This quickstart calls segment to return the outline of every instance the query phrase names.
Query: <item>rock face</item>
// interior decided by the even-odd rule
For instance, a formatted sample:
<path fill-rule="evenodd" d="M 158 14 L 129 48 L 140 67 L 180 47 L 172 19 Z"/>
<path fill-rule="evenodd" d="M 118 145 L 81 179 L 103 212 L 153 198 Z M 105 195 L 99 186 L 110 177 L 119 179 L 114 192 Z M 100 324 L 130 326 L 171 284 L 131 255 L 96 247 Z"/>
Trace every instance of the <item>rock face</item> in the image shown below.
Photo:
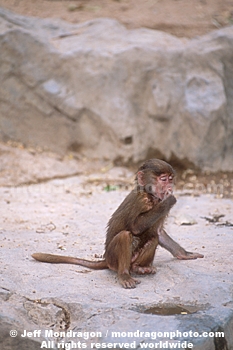
<path fill-rule="evenodd" d="M 233 171 L 233 159 L 232 155 L 233 143 L 233 27 L 226 28 L 192 40 L 180 39 L 161 32 L 145 29 L 127 30 L 115 20 L 101 19 L 90 21 L 80 25 L 72 25 L 62 21 L 48 20 L 22 17 L 1 9 L 0 14 L 0 77 L 1 81 L 0 92 L 1 99 L 0 110 L 0 140 L 5 141 L 9 139 L 22 142 L 27 145 L 35 145 L 58 152 L 76 151 L 90 158 L 102 157 L 107 159 L 136 162 L 151 156 L 162 156 L 168 160 L 177 160 L 184 163 L 188 161 L 196 166 L 214 171 L 221 170 Z"/>

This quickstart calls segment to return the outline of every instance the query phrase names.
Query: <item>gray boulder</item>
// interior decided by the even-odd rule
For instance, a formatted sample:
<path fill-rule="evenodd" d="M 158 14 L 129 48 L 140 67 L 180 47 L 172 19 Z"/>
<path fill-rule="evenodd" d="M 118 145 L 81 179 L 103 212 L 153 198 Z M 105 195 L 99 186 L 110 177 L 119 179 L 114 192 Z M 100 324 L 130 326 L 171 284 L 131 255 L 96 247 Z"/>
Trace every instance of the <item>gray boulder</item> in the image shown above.
<path fill-rule="evenodd" d="M 116 21 L 109 19 L 97 19 L 78 25 L 69 24 L 63 21 L 28 18 L 0 9 L 0 77 L 1 81 L 0 92 L 1 99 L 0 110 L 0 141 L 15 140 L 31 146 L 38 146 L 60 153 L 74 151 L 92 159 L 99 157 L 122 162 L 136 162 L 152 156 L 161 156 L 170 161 L 177 161 L 185 165 L 190 164 L 213 171 L 224 170 L 233 171 L 233 114 L 233 27 L 225 28 L 191 40 L 179 38 L 157 31 L 146 29 L 128 30 Z"/>

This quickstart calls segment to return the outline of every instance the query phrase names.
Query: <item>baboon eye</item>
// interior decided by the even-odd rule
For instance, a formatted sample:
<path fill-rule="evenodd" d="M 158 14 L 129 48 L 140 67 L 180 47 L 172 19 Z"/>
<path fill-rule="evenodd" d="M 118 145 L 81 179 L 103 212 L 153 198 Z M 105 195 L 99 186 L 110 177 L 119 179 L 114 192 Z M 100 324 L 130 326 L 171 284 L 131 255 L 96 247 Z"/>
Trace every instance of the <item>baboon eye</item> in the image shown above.
<path fill-rule="evenodd" d="M 163 176 L 159 179 L 162 181 L 166 181 L 167 180 L 167 176 Z"/>

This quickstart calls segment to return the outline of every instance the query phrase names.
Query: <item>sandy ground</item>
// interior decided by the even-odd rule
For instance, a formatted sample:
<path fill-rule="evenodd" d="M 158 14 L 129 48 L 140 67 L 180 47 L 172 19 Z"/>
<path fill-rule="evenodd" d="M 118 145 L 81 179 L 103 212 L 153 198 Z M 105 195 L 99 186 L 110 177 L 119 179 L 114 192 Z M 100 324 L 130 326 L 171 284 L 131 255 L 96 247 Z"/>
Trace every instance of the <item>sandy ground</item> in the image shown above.
<path fill-rule="evenodd" d="M 35 184 L 17 187 L 0 187 L 1 224 L 0 231 L 3 266 L 11 264 L 16 267 L 20 261 L 30 269 L 36 269 L 40 266 L 32 260 L 31 253 L 39 251 L 90 258 L 100 257 L 104 249 L 106 226 L 111 215 L 130 191 L 124 188 L 109 191 L 101 182 L 97 183 L 97 179 L 107 179 L 113 182 L 123 177 L 131 178 L 132 174 L 129 170 L 122 168 L 114 168 L 103 175 L 97 173 L 86 175 L 72 176 L 66 179 L 54 179 L 45 183 Z M 184 192 L 177 191 L 176 194 L 178 201 L 168 217 L 167 228 L 172 237 L 189 251 L 197 251 L 205 255 L 205 259 L 198 259 L 197 261 L 179 262 L 163 249 L 159 249 L 154 263 L 163 271 L 163 262 L 180 267 L 185 266 L 195 270 L 195 265 L 200 270 L 200 278 L 205 269 L 222 272 L 229 280 L 232 269 L 233 211 L 233 200 L 216 198 L 214 195 L 184 196 Z M 95 281 L 95 272 L 85 268 L 59 265 L 58 270 L 63 272 L 72 270 L 82 274 L 91 273 L 91 280 Z M 106 287 L 116 283 L 116 277 L 114 273 L 98 272 L 98 278 L 103 278 L 102 282 Z M 52 269 L 57 271 L 57 267 L 45 264 L 41 264 L 41 269 Z M 44 287 L 38 284 L 33 287 L 43 293 Z M 6 280 L 17 279 L 12 270 L 12 274 Z M 208 219 L 219 217 L 215 223 L 207 220 Z M 22 290 L 19 281 L 14 288 Z M 3 282 L 3 287 L 9 288 L 8 282 Z M 147 282 L 140 289 L 148 288 Z M 32 293 L 31 287 L 26 289 Z M 83 279 L 88 282 L 88 276 Z M 143 280 L 148 280 L 144 276 Z M 174 287 L 178 287 L 174 282 Z"/>
<path fill-rule="evenodd" d="M 229 0 L 196 0 L 192 1 L 182 0 L 84 0 L 74 0 L 72 1 L 66 0 L 0 0 L 0 6 L 4 7 L 17 13 L 28 16 L 49 17 L 60 18 L 73 23 L 78 23 L 95 18 L 102 17 L 109 17 L 114 18 L 121 22 L 128 28 L 132 28 L 145 27 L 164 31 L 180 37 L 192 37 L 205 34 L 214 29 L 230 25 L 233 23 L 233 1 Z"/>
<path fill-rule="evenodd" d="M 110 163 L 97 161 L 90 164 L 86 159 L 78 160 L 70 156 L 63 159 L 54 154 L 32 150 L 0 144 L 0 160 L 1 164 L 0 173 L 0 202 L 1 214 L 0 235 L 2 243 L 1 248 L 4 251 L 9 249 L 9 254 L 14 254 L 15 249 L 20 248 L 22 255 L 20 259 L 30 258 L 30 254 L 34 251 L 46 250 L 55 253 L 65 250 L 70 254 L 85 256 L 92 258 L 103 253 L 106 227 L 108 220 L 120 203 L 133 187 L 134 170 L 123 167 L 117 167 Z M 174 238 L 184 240 L 181 244 L 186 246 L 189 250 L 197 250 L 212 257 L 211 263 L 215 264 L 215 253 L 221 256 L 226 249 L 232 250 L 233 235 L 233 202 L 229 195 L 233 193 L 232 182 L 224 173 L 221 180 L 220 175 L 196 175 L 189 169 L 180 173 L 175 191 L 178 197 L 178 202 L 168 221 L 168 226 Z M 226 254 L 223 260 L 231 266 L 232 254 Z M 208 177 L 210 183 L 205 183 Z M 225 235 L 228 243 L 225 244 Z M 222 251 L 217 253 L 218 249 Z"/>
<path fill-rule="evenodd" d="M 31 254 L 39 251 L 94 259 L 102 256 L 104 248 L 106 225 L 111 215 L 128 193 L 135 174 L 132 170 L 100 162 L 92 163 L 90 168 L 85 160 L 76 160 L 70 156 L 64 159 L 52 154 L 16 147 L 0 145 L 0 176 L 1 180 L 0 193 L 1 220 L 0 225 L 0 256 L 1 274 L 0 299 L 1 319 L 5 321 L 0 333 L 0 340 L 4 338 L 3 349 L 27 348 L 23 337 L 9 338 L 9 331 L 16 328 L 17 332 L 50 329 L 73 329 L 98 330 L 106 334 L 110 326 L 113 331 L 160 330 L 210 330 L 220 327 L 224 330 L 230 349 L 232 343 L 232 291 L 233 203 L 230 198 L 223 198 L 216 193 L 208 194 L 205 190 L 204 182 L 195 189 L 196 176 L 190 169 L 182 173 L 179 183 L 186 180 L 187 186 L 181 191 L 176 191 L 178 202 L 172 210 L 166 226 L 170 235 L 189 251 L 202 253 L 206 257 L 192 261 L 180 261 L 174 258 L 165 250 L 159 246 L 154 263 L 157 269 L 156 275 L 139 277 L 141 283 L 134 290 L 125 290 L 119 284 L 114 272 L 107 270 L 97 271 L 74 265 L 57 265 L 39 263 L 32 259 Z M 165 316 L 144 315 L 140 310 L 157 305 L 165 305 L 194 307 L 199 311 L 191 315 Z M 30 349 L 37 349 L 41 346 L 30 344 Z M 214 344 L 204 348 L 215 349 Z M 226 186 L 230 183 L 225 179 Z"/>
<path fill-rule="evenodd" d="M 219 328 L 224 329 L 229 347 L 233 344 L 231 328 L 232 316 L 232 259 L 233 227 L 226 224 L 231 222 L 233 214 L 233 202 L 229 199 L 220 199 L 210 195 L 195 197 L 177 194 L 178 203 L 172 210 L 166 226 L 169 233 L 173 238 L 188 250 L 204 254 L 205 258 L 192 261 L 180 261 L 174 258 L 165 250 L 159 246 L 154 263 L 157 269 L 156 275 L 136 277 L 142 282 L 134 290 L 125 290 L 119 284 L 115 273 L 108 270 L 91 270 L 81 266 L 60 264 L 43 264 L 33 260 L 31 254 L 39 251 L 93 259 L 101 257 L 104 249 L 105 229 L 108 219 L 127 194 L 128 190 L 122 189 L 108 191 L 100 184 L 96 186 L 95 181 L 98 174 L 87 176 L 80 175 L 64 179 L 55 179 L 46 183 L 0 189 L 1 225 L 0 229 L 1 251 L 1 291 L 0 306 L 3 317 L 9 324 L 5 326 L 7 342 L 10 329 L 33 331 L 37 329 L 61 329 L 68 315 L 70 321 L 64 324 L 65 329 L 92 330 L 102 331 L 106 335 L 108 330 L 133 331 L 146 329 L 155 331 L 166 330 L 194 330 L 200 332 Z M 190 315 L 179 315 L 175 317 L 144 315 L 140 310 L 151 308 L 157 305 L 191 307 L 201 311 Z M 121 177 L 124 169 L 114 168 L 103 176 L 111 178 Z M 221 214 L 226 216 L 219 218 L 219 223 L 210 223 L 204 217 L 213 217 Z M 190 222 L 195 218 L 195 225 L 181 225 L 183 220 Z M 198 347 L 194 349 L 214 349 L 214 346 Z M 63 321 L 60 304 L 66 316 Z M 26 348 L 24 343 L 13 348 Z M 16 341 L 22 341 L 18 335 Z M 124 176 L 132 176 L 128 172 Z"/>

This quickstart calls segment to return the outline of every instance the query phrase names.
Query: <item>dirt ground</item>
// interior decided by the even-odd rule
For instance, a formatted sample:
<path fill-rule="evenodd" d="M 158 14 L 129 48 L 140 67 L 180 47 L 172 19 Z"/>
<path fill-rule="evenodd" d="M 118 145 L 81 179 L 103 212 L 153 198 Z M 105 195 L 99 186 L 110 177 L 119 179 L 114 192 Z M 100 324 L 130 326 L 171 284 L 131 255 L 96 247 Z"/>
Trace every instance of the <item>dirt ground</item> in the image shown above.
<path fill-rule="evenodd" d="M 59 18 L 74 23 L 78 23 L 100 17 L 108 17 L 115 18 L 129 28 L 146 27 L 161 30 L 180 37 L 185 36 L 190 38 L 199 35 L 203 35 L 215 29 L 227 26 L 233 24 L 233 0 L 142 0 L 75 0 L 71 1 L 67 0 L 0 0 L 0 6 L 13 11 L 19 14 L 29 16 Z M 220 197 L 233 198 L 233 173 L 203 174 L 190 169 L 177 169 L 178 177 L 177 185 L 178 189 L 185 189 L 185 192 L 195 194 L 200 192 L 208 193 L 212 193 Z M 30 164 L 35 161 L 26 159 L 24 163 L 21 158 L 20 166 L 15 166 L 15 161 L 14 148 L 9 147 L 9 152 L 3 153 L 1 157 L 3 164 L 0 170 L 1 178 L 1 186 L 11 186 L 29 183 L 42 182 L 35 175 Z M 13 177 L 12 172 L 12 164 L 17 171 Z M 53 178 L 54 174 L 49 176 L 45 173 L 44 177 Z M 7 161 L 3 162 L 3 157 L 7 157 Z M 18 144 L 15 148 L 22 148 Z M 9 153 L 11 154 L 10 161 L 9 160 Z M 74 170 L 71 166 L 71 172 Z"/>
<path fill-rule="evenodd" d="M 0 0 L 0 6 L 13 11 L 21 15 L 43 17 L 60 18 L 73 23 L 78 23 L 100 17 L 108 17 L 115 18 L 129 28 L 145 27 L 164 31 L 177 36 L 181 37 L 185 36 L 191 38 L 196 36 L 205 34 L 215 29 L 227 26 L 233 24 L 233 0 L 142 0 L 72 0 L 74 1 L 64 0 Z"/>
<path fill-rule="evenodd" d="M 130 190 L 134 180 L 134 175 L 137 169 L 137 164 L 127 167 L 120 167 L 109 161 L 100 159 L 91 161 L 75 153 L 70 153 L 63 156 L 51 152 L 25 147 L 19 143 L 9 141 L 5 144 L 0 142 L 0 187 L 15 187 L 28 186 L 32 184 L 42 184 L 55 179 L 65 179 L 74 176 L 86 176 L 86 186 L 93 186 L 91 192 L 98 187 L 107 192 L 119 190 Z M 198 197 L 203 194 L 212 194 L 217 198 L 233 198 L 233 173 L 220 172 L 216 173 L 201 172 L 193 168 L 181 169 L 176 164 L 172 164 L 176 171 L 176 189 L 182 191 L 182 196 L 189 196 Z M 118 171 L 120 171 L 120 177 L 117 169 L 123 169 Z"/>

